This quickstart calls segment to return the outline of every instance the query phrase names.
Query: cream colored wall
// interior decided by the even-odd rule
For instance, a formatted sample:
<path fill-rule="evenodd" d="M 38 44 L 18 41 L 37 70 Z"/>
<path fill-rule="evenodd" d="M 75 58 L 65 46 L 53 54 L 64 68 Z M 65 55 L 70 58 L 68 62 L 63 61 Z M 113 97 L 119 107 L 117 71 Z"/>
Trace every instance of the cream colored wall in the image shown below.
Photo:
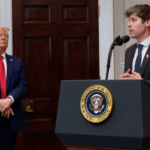
<path fill-rule="evenodd" d="M 132 6 L 136 5 L 137 4 L 146 4 L 150 5 L 150 0 L 114 0 L 114 39 L 117 35 L 121 35 L 121 36 L 125 35 L 129 35 L 128 26 L 127 28 L 128 18 L 125 18 L 124 15 L 125 10 Z M 124 56 L 126 48 L 130 46 L 131 45 L 137 41 L 134 39 L 130 39 L 130 41 L 126 44 L 120 47 L 115 47 L 114 58 L 114 73 L 115 79 L 118 79 L 120 75 L 124 73 L 124 70 L 121 64 L 122 63 L 124 63 Z"/>
<path fill-rule="evenodd" d="M 124 11 L 125 7 L 124 0 L 114 0 L 114 10 L 113 8 L 114 12 L 114 38 L 118 36 L 119 34 L 122 38 L 123 35 L 125 35 L 125 26 Z M 114 75 L 115 79 L 118 79 L 119 77 L 123 72 L 123 68 L 121 64 L 122 63 L 124 62 L 125 46 L 125 45 L 121 46 L 116 46 L 114 50 Z"/>

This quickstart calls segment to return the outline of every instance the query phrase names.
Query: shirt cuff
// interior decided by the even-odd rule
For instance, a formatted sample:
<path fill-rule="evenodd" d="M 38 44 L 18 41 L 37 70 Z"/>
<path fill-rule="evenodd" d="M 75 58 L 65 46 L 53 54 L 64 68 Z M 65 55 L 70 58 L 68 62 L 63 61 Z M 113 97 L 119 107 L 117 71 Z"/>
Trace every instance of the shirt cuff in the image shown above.
<path fill-rule="evenodd" d="M 14 99 L 11 95 L 7 96 L 12 99 L 12 100 L 14 104 Z"/>

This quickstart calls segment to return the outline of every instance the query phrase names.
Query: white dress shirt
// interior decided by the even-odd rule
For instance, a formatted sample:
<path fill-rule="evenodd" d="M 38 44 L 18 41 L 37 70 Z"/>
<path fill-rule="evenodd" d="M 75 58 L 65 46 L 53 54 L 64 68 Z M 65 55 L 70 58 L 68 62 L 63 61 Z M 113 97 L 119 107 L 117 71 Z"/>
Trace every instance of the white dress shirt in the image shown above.
<path fill-rule="evenodd" d="M 141 53 L 142 57 L 141 58 L 141 66 L 143 61 L 143 60 L 145 56 L 149 46 L 150 46 L 150 35 L 149 37 L 145 39 L 145 40 L 140 43 L 136 43 L 138 44 L 142 44 L 143 46 Z M 138 55 L 138 48 L 136 48 L 133 60 L 132 65 L 132 70 L 135 71 L 135 65 L 136 59 Z"/>
<path fill-rule="evenodd" d="M 5 53 L 2 54 L 3 58 L 3 60 L 5 71 L 5 75 L 7 80 L 7 68 L 6 55 Z M 13 101 L 14 104 L 14 99 L 11 95 L 7 96 L 10 97 Z"/>

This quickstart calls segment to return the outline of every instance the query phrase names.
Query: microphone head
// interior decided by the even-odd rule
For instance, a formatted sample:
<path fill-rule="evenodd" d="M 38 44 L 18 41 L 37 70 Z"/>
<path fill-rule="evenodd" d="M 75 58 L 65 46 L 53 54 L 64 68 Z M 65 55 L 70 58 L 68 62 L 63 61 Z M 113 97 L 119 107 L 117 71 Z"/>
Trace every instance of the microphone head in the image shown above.
<path fill-rule="evenodd" d="M 123 45 L 123 40 L 119 39 L 117 42 L 118 47 L 119 46 Z"/>
<path fill-rule="evenodd" d="M 130 39 L 131 38 L 127 35 L 124 36 L 120 39 L 124 42 L 122 43 L 127 43 Z"/>
<path fill-rule="evenodd" d="M 130 39 L 131 38 L 127 35 L 125 35 L 125 37 L 124 35 L 121 39 L 120 36 L 117 36 L 115 39 L 113 45 L 114 43 L 114 46 L 118 45 L 119 46 L 123 45 L 123 43 L 127 43 Z"/>

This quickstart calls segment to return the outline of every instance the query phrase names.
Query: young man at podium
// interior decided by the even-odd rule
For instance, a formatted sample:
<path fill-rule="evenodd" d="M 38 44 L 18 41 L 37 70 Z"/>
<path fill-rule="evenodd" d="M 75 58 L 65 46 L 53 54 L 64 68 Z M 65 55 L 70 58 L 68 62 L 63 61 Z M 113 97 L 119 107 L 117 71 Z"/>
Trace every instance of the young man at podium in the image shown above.
<path fill-rule="evenodd" d="M 119 79 L 140 79 L 149 80 L 149 81 L 146 81 L 150 84 L 150 6 L 145 4 L 144 5 L 140 4 L 142 5 L 136 5 L 126 10 L 125 15 L 125 16 L 129 18 L 128 28 L 129 28 L 130 37 L 133 38 L 137 39 L 137 43 L 134 44 L 128 48 L 127 49 L 125 55 L 125 74 L 121 75 Z"/>

